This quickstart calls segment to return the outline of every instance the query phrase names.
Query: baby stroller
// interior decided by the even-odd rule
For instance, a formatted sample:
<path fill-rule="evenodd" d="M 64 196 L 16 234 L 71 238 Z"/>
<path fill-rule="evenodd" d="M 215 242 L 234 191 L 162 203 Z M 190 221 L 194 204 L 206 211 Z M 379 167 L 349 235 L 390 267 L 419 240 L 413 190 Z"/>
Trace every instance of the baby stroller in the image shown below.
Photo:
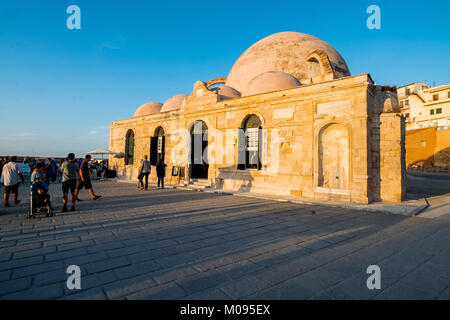
<path fill-rule="evenodd" d="M 54 215 L 54 213 L 49 200 L 46 204 L 38 205 L 36 204 L 35 197 L 38 193 L 38 189 L 44 189 L 45 195 L 49 194 L 48 193 L 48 186 L 47 182 L 43 181 L 36 181 L 31 185 L 30 190 L 30 211 L 28 217 L 30 219 L 35 218 L 38 216 L 50 217 Z"/>

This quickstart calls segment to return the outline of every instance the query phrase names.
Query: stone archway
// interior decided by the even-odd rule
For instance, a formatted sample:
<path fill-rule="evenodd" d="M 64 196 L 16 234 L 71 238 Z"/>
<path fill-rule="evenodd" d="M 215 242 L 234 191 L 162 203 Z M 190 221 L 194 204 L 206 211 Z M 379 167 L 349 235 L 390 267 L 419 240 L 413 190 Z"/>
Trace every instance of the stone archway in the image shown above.
<path fill-rule="evenodd" d="M 156 165 L 160 160 L 165 161 L 165 133 L 164 128 L 160 126 L 156 128 L 156 129 L 152 138 L 151 136 L 150 157 L 150 161 L 153 166 L 157 166 Z"/>
<path fill-rule="evenodd" d="M 130 129 L 129 129 L 126 134 L 125 141 L 125 165 L 133 165 L 134 161 L 135 137 L 134 132 L 134 131 Z"/>
<path fill-rule="evenodd" d="M 319 187 L 330 189 L 339 189 L 348 190 L 349 184 L 349 136 L 347 128 L 337 123 L 332 123 L 321 129 L 319 133 L 318 148 L 319 165 L 318 186 Z"/>
<path fill-rule="evenodd" d="M 191 130 L 191 178 L 196 179 L 208 179 L 209 162 L 208 161 L 208 128 L 205 122 L 201 120 L 195 120 Z"/>

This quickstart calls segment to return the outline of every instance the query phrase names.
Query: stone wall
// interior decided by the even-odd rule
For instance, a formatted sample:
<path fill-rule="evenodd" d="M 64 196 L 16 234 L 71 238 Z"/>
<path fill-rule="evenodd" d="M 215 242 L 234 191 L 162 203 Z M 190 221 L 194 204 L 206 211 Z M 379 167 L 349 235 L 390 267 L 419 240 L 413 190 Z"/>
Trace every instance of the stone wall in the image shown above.
<path fill-rule="evenodd" d="M 434 155 L 435 166 L 443 170 L 441 171 L 450 172 L 450 129 L 446 130 L 436 130 L 436 147 Z"/>
<path fill-rule="evenodd" d="M 406 161 L 407 167 L 411 170 L 422 170 L 434 172 L 450 172 L 450 130 L 439 130 L 435 127 L 428 128 L 413 130 L 408 130 L 406 133 Z"/>

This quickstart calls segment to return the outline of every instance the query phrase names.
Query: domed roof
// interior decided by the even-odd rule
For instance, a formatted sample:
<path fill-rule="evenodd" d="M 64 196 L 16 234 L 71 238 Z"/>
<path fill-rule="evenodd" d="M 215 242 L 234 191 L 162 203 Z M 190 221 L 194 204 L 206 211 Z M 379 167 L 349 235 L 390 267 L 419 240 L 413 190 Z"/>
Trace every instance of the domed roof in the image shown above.
<path fill-rule="evenodd" d="M 282 90 L 296 87 L 301 85 L 300 81 L 290 74 L 284 72 L 276 71 L 269 71 L 261 74 L 252 79 L 247 85 L 242 94 L 244 96 L 253 95 L 268 92 Z"/>
<path fill-rule="evenodd" d="M 156 102 L 149 102 L 151 103 L 146 103 L 140 106 L 136 111 L 134 115 L 134 117 L 137 117 L 149 115 L 159 113 L 163 105 L 162 103 Z"/>
<path fill-rule="evenodd" d="M 269 36 L 257 42 L 244 52 L 236 62 L 230 72 L 227 79 L 226 85 L 232 87 L 241 92 L 243 91 L 250 80 L 258 75 L 268 71 L 282 71 L 291 74 L 301 81 L 315 76 L 311 71 L 311 66 L 308 65 L 309 56 L 315 52 L 324 52 L 328 57 L 332 70 L 337 78 L 351 75 L 344 60 L 336 50 L 324 41 L 312 36 L 296 32 L 281 32 Z"/>
<path fill-rule="evenodd" d="M 166 112 L 176 110 L 181 108 L 184 100 L 188 95 L 182 94 L 171 97 L 163 105 L 161 109 L 161 112 Z"/>
<path fill-rule="evenodd" d="M 231 87 L 227 86 L 219 86 L 211 88 L 209 90 L 214 92 L 218 94 L 219 96 L 219 100 L 224 100 L 236 98 L 239 98 L 241 95 L 238 91 Z"/>

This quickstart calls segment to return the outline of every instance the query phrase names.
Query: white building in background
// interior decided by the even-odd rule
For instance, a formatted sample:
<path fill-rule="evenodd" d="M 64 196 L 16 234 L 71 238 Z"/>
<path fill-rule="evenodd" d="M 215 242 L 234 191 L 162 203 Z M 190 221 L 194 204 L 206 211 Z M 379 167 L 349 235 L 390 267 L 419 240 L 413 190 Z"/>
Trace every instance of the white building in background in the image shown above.
<path fill-rule="evenodd" d="M 424 83 L 414 83 L 397 88 L 398 97 L 401 109 L 401 113 L 406 117 L 406 129 L 410 130 L 431 127 L 436 127 L 439 129 L 450 129 L 450 85 L 444 85 L 435 87 L 431 87 Z"/>

